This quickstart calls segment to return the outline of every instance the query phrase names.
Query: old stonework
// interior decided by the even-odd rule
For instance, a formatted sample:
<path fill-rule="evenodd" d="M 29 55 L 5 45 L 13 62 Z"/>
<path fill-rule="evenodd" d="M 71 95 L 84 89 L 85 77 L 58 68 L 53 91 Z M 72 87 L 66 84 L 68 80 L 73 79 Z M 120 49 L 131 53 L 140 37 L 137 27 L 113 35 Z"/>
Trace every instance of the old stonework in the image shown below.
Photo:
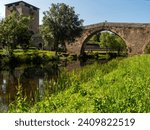
<path fill-rule="evenodd" d="M 68 53 L 80 55 L 79 54 L 83 53 L 82 52 L 82 47 L 84 46 L 91 36 L 97 33 L 105 30 L 110 31 L 118 35 L 125 41 L 128 48 L 128 54 L 140 54 L 144 53 L 144 50 L 146 46 L 150 41 L 150 24 L 140 23 L 113 23 L 103 22 L 105 23 L 100 23 L 87 26 L 85 26 L 81 36 L 78 38 L 77 38 L 75 42 L 68 45 L 67 46 Z"/>

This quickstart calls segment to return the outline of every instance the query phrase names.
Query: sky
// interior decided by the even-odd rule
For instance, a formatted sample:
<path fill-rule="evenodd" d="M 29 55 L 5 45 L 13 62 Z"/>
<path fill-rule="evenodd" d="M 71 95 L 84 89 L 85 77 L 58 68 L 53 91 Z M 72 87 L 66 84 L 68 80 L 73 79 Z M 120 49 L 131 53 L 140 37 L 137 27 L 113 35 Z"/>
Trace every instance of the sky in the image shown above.
<path fill-rule="evenodd" d="M 75 9 L 76 14 L 79 14 L 79 18 L 84 20 L 84 25 L 88 25 L 103 22 L 105 21 L 110 22 L 119 22 L 146 23 L 150 23 L 150 0 L 24 0 L 24 1 L 37 7 L 40 8 L 40 24 L 42 23 L 43 13 L 43 12 L 48 10 L 52 3 L 64 3 L 74 7 Z M 0 0 L 0 19 L 5 17 L 5 4 L 15 2 L 19 0 Z"/>

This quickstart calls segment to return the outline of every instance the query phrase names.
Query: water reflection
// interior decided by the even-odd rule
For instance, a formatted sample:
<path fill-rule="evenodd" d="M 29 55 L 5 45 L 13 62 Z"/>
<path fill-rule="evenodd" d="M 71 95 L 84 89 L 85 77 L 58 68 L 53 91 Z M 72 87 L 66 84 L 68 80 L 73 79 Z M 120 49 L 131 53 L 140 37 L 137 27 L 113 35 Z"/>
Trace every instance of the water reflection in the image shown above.
<path fill-rule="evenodd" d="M 4 70 L 0 71 L 0 112 L 6 104 L 7 107 L 9 103 L 13 101 L 14 101 L 15 97 L 17 91 L 16 88 L 18 85 L 19 84 L 21 84 L 23 89 L 23 95 L 26 95 L 30 101 L 34 101 L 35 99 L 35 95 L 37 92 L 40 99 L 43 97 L 44 93 L 44 81 L 45 79 L 49 80 L 52 78 L 56 79 L 60 72 L 59 69 L 58 65 L 50 63 L 44 66 L 42 65 L 40 66 L 21 66 L 19 67 L 6 69 L 6 67 Z M 5 109 L 6 111 L 6 108 Z"/>
<path fill-rule="evenodd" d="M 22 66 L 16 67 L 12 66 L 7 66 L 0 71 L 0 111 L 6 110 L 7 111 L 9 103 L 15 100 L 15 96 L 17 91 L 16 86 L 17 88 L 18 84 L 21 84 L 23 89 L 23 95 L 26 95 L 28 100 L 32 101 L 34 104 L 34 101 L 38 99 L 40 100 L 41 100 L 44 94 L 44 81 L 47 80 L 49 80 L 48 81 L 52 79 L 57 80 L 57 78 L 60 73 L 60 69 L 61 67 L 65 67 L 67 70 L 71 71 L 86 65 L 89 64 L 91 64 L 96 61 L 89 61 L 85 62 L 75 61 L 67 62 L 69 61 L 64 61 L 60 63 L 50 63 L 46 65 L 32 66 Z M 105 60 L 106 61 L 101 61 L 101 63 L 105 63 L 107 61 Z"/>
<path fill-rule="evenodd" d="M 0 95 L 3 95 L 1 96 L 0 97 L 0 111 L 4 111 L 8 109 L 8 106 L 6 104 L 6 98 L 7 100 L 6 95 L 6 87 L 7 83 L 5 79 L 4 78 L 0 89 L 1 93 Z"/>
<path fill-rule="evenodd" d="M 6 94 L 6 79 L 3 79 L 2 88 L 2 93 L 5 94 Z"/>
<path fill-rule="evenodd" d="M 43 79 L 39 79 L 38 90 L 38 95 L 40 99 L 41 100 L 44 95 L 44 80 Z"/>

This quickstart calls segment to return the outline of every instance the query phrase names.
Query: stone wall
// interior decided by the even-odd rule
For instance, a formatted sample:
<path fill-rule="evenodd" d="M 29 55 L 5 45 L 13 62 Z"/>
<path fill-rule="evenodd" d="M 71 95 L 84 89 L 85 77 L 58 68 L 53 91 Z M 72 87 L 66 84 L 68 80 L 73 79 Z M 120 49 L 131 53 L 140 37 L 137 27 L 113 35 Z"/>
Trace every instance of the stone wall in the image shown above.
<path fill-rule="evenodd" d="M 17 2 L 8 4 L 5 5 L 5 13 L 6 17 L 10 15 L 13 11 L 15 11 L 19 14 L 27 16 L 32 16 L 30 17 L 34 20 L 31 21 L 30 28 L 34 33 L 38 33 L 39 29 L 39 8 L 36 7 L 25 2 L 19 1 L 21 2 Z"/>
<path fill-rule="evenodd" d="M 10 15 L 13 11 L 16 11 L 18 14 L 26 16 L 30 16 L 32 19 L 30 25 L 30 30 L 33 31 L 34 35 L 32 37 L 32 41 L 31 46 L 36 47 L 40 49 L 43 49 L 44 41 L 43 42 L 42 38 L 39 33 L 39 8 L 38 8 L 23 1 L 17 1 L 19 2 L 10 3 L 5 5 L 5 15 L 6 17 Z"/>

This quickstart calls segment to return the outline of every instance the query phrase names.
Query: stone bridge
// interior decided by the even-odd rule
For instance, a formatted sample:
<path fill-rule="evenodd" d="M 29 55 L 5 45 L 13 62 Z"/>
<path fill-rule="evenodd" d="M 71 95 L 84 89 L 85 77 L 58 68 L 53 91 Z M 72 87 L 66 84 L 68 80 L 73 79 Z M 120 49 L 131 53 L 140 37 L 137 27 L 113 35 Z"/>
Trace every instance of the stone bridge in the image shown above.
<path fill-rule="evenodd" d="M 75 42 L 68 45 L 67 44 L 67 49 L 68 53 L 73 54 L 75 54 L 80 55 L 82 52 L 84 46 L 87 42 L 93 35 L 105 30 L 110 31 L 121 37 L 125 42 L 128 48 L 128 54 L 140 54 L 144 53 L 144 50 L 146 46 L 150 41 L 150 24 L 144 23 L 113 23 L 103 22 L 105 23 L 100 23 L 87 26 L 85 26 L 82 33 L 80 37 L 75 40 Z"/>

